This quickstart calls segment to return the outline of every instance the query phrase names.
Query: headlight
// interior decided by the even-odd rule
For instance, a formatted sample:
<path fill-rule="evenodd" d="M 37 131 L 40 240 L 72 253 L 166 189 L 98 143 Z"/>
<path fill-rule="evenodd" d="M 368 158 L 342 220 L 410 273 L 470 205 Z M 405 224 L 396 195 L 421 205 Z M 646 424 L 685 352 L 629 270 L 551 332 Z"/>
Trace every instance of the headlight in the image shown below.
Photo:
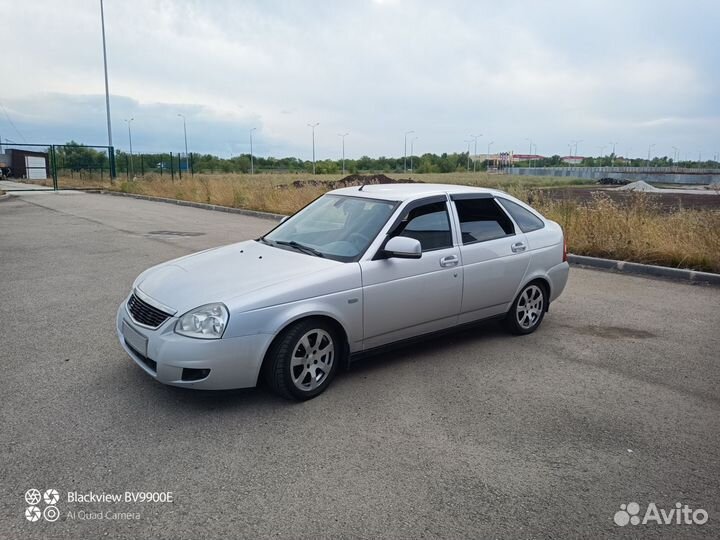
<path fill-rule="evenodd" d="M 175 326 L 175 332 L 179 334 L 194 338 L 207 339 L 217 339 L 221 338 L 227 324 L 229 316 L 228 309 L 222 304 L 216 303 L 202 306 L 188 312 L 179 319 Z"/>

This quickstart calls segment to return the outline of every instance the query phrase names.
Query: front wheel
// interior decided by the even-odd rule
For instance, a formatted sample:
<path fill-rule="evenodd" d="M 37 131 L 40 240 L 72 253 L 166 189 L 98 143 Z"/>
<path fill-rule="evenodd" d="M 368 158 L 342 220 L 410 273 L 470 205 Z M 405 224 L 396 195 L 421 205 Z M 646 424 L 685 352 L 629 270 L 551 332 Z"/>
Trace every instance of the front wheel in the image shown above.
<path fill-rule="evenodd" d="M 511 333 L 520 335 L 532 333 L 538 328 L 544 316 L 547 306 L 547 301 L 545 289 L 537 283 L 530 283 L 520 291 L 505 319 L 506 326 Z"/>
<path fill-rule="evenodd" d="M 342 349 L 334 328 L 323 321 L 308 319 L 294 324 L 284 331 L 277 339 L 269 351 L 268 363 L 266 371 L 266 380 L 274 392 L 288 399 L 305 400 L 313 398 L 323 392 L 329 385 L 336 372 Z"/>

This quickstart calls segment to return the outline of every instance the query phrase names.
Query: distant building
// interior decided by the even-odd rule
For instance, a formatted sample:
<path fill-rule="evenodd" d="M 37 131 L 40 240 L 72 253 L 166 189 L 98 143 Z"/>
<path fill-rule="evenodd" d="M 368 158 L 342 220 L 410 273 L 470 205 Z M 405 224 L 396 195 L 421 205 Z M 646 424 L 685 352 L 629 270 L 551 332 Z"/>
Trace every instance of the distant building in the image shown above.
<path fill-rule="evenodd" d="M 512 162 L 515 163 L 523 161 L 536 161 L 544 159 L 544 156 L 539 155 L 527 154 L 512 154 Z"/>
<path fill-rule="evenodd" d="M 0 159 L 3 169 L 9 168 L 11 176 L 15 178 L 25 178 L 31 180 L 45 180 L 50 176 L 48 155 L 47 152 L 42 152 L 30 151 L 18 149 L 6 148 L 4 153 L 0 155 Z"/>
<path fill-rule="evenodd" d="M 577 165 L 581 164 L 584 159 L 586 159 L 585 157 L 581 156 L 565 156 L 561 158 L 562 162 L 565 163 L 573 165 Z"/>

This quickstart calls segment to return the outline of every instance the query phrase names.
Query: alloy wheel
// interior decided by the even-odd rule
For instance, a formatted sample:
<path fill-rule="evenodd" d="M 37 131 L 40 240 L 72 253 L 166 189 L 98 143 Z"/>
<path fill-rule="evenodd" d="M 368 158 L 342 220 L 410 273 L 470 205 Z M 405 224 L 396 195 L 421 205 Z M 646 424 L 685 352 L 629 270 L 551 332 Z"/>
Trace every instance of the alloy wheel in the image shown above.
<path fill-rule="evenodd" d="M 322 329 L 313 329 L 304 334 L 297 343 L 292 354 L 290 368 L 291 379 L 296 388 L 305 392 L 312 391 L 322 384 L 330 372 L 335 358 L 334 342 L 330 334 Z"/>
<path fill-rule="evenodd" d="M 540 287 L 536 285 L 530 285 L 522 292 L 517 303 L 516 312 L 516 319 L 519 326 L 525 330 L 529 329 L 536 325 L 539 321 L 543 312 L 544 306 L 544 294 Z"/>

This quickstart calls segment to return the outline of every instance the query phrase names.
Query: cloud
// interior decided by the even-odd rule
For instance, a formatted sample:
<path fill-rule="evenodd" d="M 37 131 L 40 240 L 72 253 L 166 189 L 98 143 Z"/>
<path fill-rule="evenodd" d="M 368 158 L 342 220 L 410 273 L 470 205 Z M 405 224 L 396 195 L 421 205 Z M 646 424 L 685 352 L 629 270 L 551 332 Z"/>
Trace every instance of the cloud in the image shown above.
<path fill-rule="evenodd" d="M 133 143 L 140 150 L 173 150 L 182 138 L 180 112 L 188 117 L 188 134 L 194 150 L 225 155 L 247 150 L 248 130 L 256 126 L 255 149 L 262 154 L 310 156 L 310 122 L 320 122 L 316 134 L 319 157 L 337 157 L 340 147 L 339 133 L 348 131 L 347 155 L 400 155 L 403 150 L 403 131 L 417 131 L 416 151 L 461 151 L 469 133 L 484 133 L 479 145 L 495 140 L 494 149 L 523 149 L 531 136 L 542 153 L 565 153 L 569 139 L 583 139 L 589 153 L 612 138 L 637 149 L 656 142 L 658 151 L 669 153 L 672 145 L 699 147 L 710 153 L 718 142 L 720 41 L 712 23 L 720 14 L 720 7 L 713 2 L 699 2 L 690 10 L 668 1 L 623 3 L 556 2 L 551 5 L 510 0 L 505 3 L 402 1 L 335 2 L 275 0 L 263 1 L 130 0 L 105 3 L 114 139 L 120 147 L 126 139 L 123 118 L 133 117 Z M 0 0 L 0 8 L 13 13 L 13 23 L 2 30 L 7 46 L 3 60 L 5 72 L 23 75 L 4 78 L 1 100 L 26 139 L 80 140 L 87 143 L 105 142 L 102 60 L 98 5 L 86 0 L 67 0 L 61 9 L 47 0 L 10 7 L 10 0 Z M 13 132 L 0 115 L 0 135 L 7 137 Z"/>

